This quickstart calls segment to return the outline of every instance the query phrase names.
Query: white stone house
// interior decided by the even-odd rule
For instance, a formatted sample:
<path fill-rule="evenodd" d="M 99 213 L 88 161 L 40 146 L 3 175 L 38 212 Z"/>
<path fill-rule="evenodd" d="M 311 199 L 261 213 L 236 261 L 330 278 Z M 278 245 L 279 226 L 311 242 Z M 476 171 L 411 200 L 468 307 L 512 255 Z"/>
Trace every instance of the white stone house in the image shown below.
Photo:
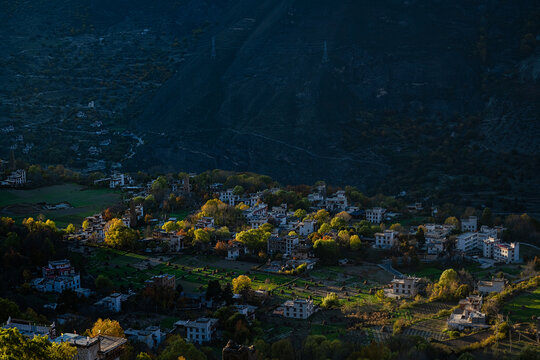
<path fill-rule="evenodd" d="M 325 205 L 326 209 L 330 211 L 343 211 L 347 208 L 348 204 L 347 198 L 345 194 L 345 191 L 341 190 L 336 192 L 333 196 L 329 197 L 326 198 Z"/>
<path fill-rule="evenodd" d="M 26 171 L 23 169 L 20 169 L 13 171 L 7 178 L 4 182 L 6 185 L 13 186 L 17 186 L 25 184 L 27 181 L 26 175 Z"/>
<path fill-rule="evenodd" d="M 195 225 L 195 228 L 198 229 L 210 228 L 214 228 L 215 226 L 214 218 L 212 217 L 203 217 L 199 219 Z"/>
<path fill-rule="evenodd" d="M 461 231 L 464 232 L 476 232 L 477 230 L 477 217 L 475 216 L 468 216 L 470 217 L 462 218 L 461 221 Z"/>
<path fill-rule="evenodd" d="M 247 248 L 241 243 L 237 241 L 233 241 L 228 247 L 227 251 L 227 255 L 226 259 L 229 260 L 236 260 L 241 256 L 245 255 L 247 252 Z"/>
<path fill-rule="evenodd" d="M 100 307 L 101 307 L 109 311 L 117 313 L 121 311 L 122 294 L 118 293 L 114 293 L 100 300 L 93 305 Z"/>
<path fill-rule="evenodd" d="M 237 312 L 245 316 L 247 320 L 251 322 L 251 321 L 255 320 L 255 315 L 257 308 L 257 306 L 250 305 L 246 304 L 238 304 L 236 305 L 235 305 Z"/>
<path fill-rule="evenodd" d="M 218 322 L 218 319 L 202 317 L 196 320 L 179 321 L 174 324 L 177 326 L 186 328 L 186 340 L 190 342 L 200 344 L 208 342 L 212 340 L 215 335 L 216 331 L 216 326 Z"/>
<path fill-rule="evenodd" d="M 227 189 L 227 190 L 219 192 L 219 200 L 231 206 L 235 206 L 238 201 L 239 201 L 240 197 L 241 196 L 233 194 L 233 189 Z"/>
<path fill-rule="evenodd" d="M 307 219 L 297 224 L 296 229 L 297 234 L 300 236 L 307 236 L 315 232 L 316 221 L 314 220 Z"/>
<path fill-rule="evenodd" d="M 493 259 L 499 262 L 512 263 L 519 262 L 519 242 L 514 243 L 499 243 L 494 246 Z"/>
<path fill-rule="evenodd" d="M 504 279 L 494 279 L 490 281 L 478 281 L 477 286 L 478 291 L 482 294 L 487 294 L 495 292 L 498 293 L 502 292 L 504 290 L 506 282 Z"/>
<path fill-rule="evenodd" d="M 394 247 L 398 242 L 398 237 L 399 233 L 397 231 L 391 230 L 386 230 L 382 233 L 376 233 L 375 236 L 375 247 L 379 248 L 388 249 Z"/>
<path fill-rule="evenodd" d="M 419 283 L 420 279 L 415 277 L 406 277 L 404 278 L 394 278 L 391 283 L 392 287 L 391 287 L 390 291 L 385 291 L 386 296 L 394 298 L 410 298 L 415 297 L 418 293 Z"/>
<path fill-rule="evenodd" d="M 482 245 L 478 243 L 478 238 L 476 233 L 472 232 L 467 232 L 457 236 L 456 243 L 456 249 L 468 254 L 471 254 L 479 252 L 482 250 Z"/>
<path fill-rule="evenodd" d="M 383 220 L 386 209 L 378 207 L 374 207 L 376 208 L 368 209 L 366 211 L 366 220 L 372 223 L 376 224 L 380 224 Z"/>
<path fill-rule="evenodd" d="M 125 330 L 125 334 L 129 339 L 144 343 L 149 347 L 147 348 L 153 349 L 157 348 L 165 338 L 165 334 L 161 332 L 159 326 L 150 326 L 144 329 L 129 329 Z"/>
<path fill-rule="evenodd" d="M 458 308 L 452 313 L 447 321 L 447 325 L 449 329 L 461 330 L 475 328 L 487 328 L 490 326 L 486 324 L 486 315 L 480 312 L 482 304 L 482 296 L 470 296 L 463 300 L 460 300 Z"/>
<path fill-rule="evenodd" d="M 289 300 L 283 304 L 283 316 L 285 317 L 299 319 L 306 319 L 310 317 L 315 311 L 315 306 L 314 308 L 313 300 L 303 299 L 297 299 L 293 300 Z"/>

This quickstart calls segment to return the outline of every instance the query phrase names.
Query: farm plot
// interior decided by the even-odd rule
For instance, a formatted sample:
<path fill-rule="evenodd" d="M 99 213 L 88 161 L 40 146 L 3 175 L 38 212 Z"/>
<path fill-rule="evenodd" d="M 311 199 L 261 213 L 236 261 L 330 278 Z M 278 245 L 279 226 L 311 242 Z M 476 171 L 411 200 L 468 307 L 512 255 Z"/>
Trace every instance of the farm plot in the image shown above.
<path fill-rule="evenodd" d="M 430 319 L 416 323 L 410 327 L 409 327 L 404 330 L 404 335 L 415 336 L 420 336 L 426 339 L 432 338 L 440 341 L 445 340 L 449 337 L 442 331 L 446 328 L 446 321 L 442 319 Z"/>
<path fill-rule="evenodd" d="M 246 273 L 246 270 L 201 265 L 201 261 L 195 256 L 177 256 L 172 258 L 149 256 L 103 248 L 94 250 L 87 268 L 89 273 L 95 277 L 100 274 L 105 274 L 118 286 L 124 286 L 136 289 L 143 287 L 144 281 L 155 275 L 165 273 L 174 275 L 187 291 L 194 292 L 202 291 L 210 280 L 217 280 L 223 284 L 230 283 L 233 278 Z M 279 275 L 254 273 L 249 275 L 252 280 L 252 288 L 257 289 L 272 290 L 292 280 L 288 277 Z"/>
<path fill-rule="evenodd" d="M 450 309 L 455 305 L 438 302 L 435 302 L 431 303 L 426 303 L 417 305 L 411 308 L 411 310 L 414 314 L 416 316 L 420 317 L 424 317 L 436 314 L 437 313 L 442 310 L 448 310 Z"/>
<path fill-rule="evenodd" d="M 512 299 L 506 304 L 503 309 L 503 313 L 508 314 L 511 320 L 515 322 L 528 322 L 532 321 L 533 316 L 538 316 L 540 313 L 540 288 L 538 288 L 533 291 L 517 296 Z"/>
<path fill-rule="evenodd" d="M 120 193 L 109 189 L 89 189 L 77 184 L 63 184 L 28 190 L 0 189 L 0 214 L 3 216 L 9 216 L 18 221 L 28 217 L 36 217 L 40 214 L 56 222 L 58 226 L 63 227 L 70 223 L 80 224 L 84 218 L 120 202 Z M 53 210 L 48 210 L 43 207 L 47 204 L 54 205 L 65 202 L 70 207 Z"/>

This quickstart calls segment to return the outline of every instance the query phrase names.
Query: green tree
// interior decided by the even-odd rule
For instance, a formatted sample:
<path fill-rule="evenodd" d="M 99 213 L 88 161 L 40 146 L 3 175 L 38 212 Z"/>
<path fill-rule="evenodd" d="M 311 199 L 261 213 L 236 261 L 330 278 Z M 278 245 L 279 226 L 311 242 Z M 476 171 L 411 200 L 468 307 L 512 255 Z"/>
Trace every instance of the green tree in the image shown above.
<path fill-rule="evenodd" d="M 306 216 L 307 213 L 306 210 L 302 209 L 298 209 L 294 212 L 294 216 L 299 219 L 301 220 L 302 219 Z"/>
<path fill-rule="evenodd" d="M 332 219 L 330 224 L 332 228 L 337 230 L 345 228 L 347 226 L 347 222 L 341 217 L 337 217 L 337 216 Z"/>
<path fill-rule="evenodd" d="M 340 305 L 340 301 L 338 295 L 335 293 L 331 292 L 324 298 L 323 299 L 321 303 L 321 307 L 325 309 L 338 308 Z"/>
<path fill-rule="evenodd" d="M 240 185 L 238 185 L 233 188 L 233 194 L 236 195 L 241 195 L 245 193 L 245 189 Z"/>
<path fill-rule="evenodd" d="M 206 244 L 210 243 L 211 238 L 210 237 L 210 233 L 207 231 L 203 229 L 196 229 L 194 232 L 194 239 L 193 243 L 194 245 L 199 244 Z"/>
<path fill-rule="evenodd" d="M 415 233 L 415 237 L 420 247 L 421 247 L 425 244 L 426 238 L 425 240 L 425 235 L 424 228 L 419 226 L 416 235 Z"/>
<path fill-rule="evenodd" d="M 321 335 L 310 335 L 306 337 L 303 343 L 302 350 L 302 359 L 324 360 L 331 359 L 344 358 L 341 353 L 343 347 L 341 341 L 337 340 L 328 340 L 325 336 Z"/>
<path fill-rule="evenodd" d="M 167 190 L 168 186 L 168 182 L 166 178 L 162 176 L 160 176 L 155 180 L 154 180 L 151 187 L 151 191 L 155 193 L 156 192 L 164 191 Z"/>
<path fill-rule="evenodd" d="M 453 225 L 457 228 L 455 229 L 459 229 L 459 220 L 455 217 L 452 217 L 454 216 L 446 218 L 444 224 L 449 225 Z"/>
<path fill-rule="evenodd" d="M 177 360 L 181 357 L 183 357 L 187 360 L 206 360 L 207 358 L 205 354 L 197 349 L 193 344 L 186 343 L 184 339 L 178 335 L 174 335 L 169 337 L 166 341 L 166 345 L 161 354 L 159 355 L 158 360 Z"/>
<path fill-rule="evenodd" d="M 339 256 L 339 249 L 337 244 L 335 240 L 331 238 L 324 238 L 316 241 L 313 246 L 315 255 L 324 263 L 330 264 L 336 262 Z"/>
<path fill-rule="evenodd" d="M 318 210 L 314 217 L 316 221 L 320 224 L 326 223 L 330 221 L 330 215 L 327 210 L 322 209 L 320 210 Z"/>
<path fill-rule="evenodd" d="M 396 231 L 400 233 L 402 233 L 404 230 L 400 223 L 395 223 L 390 226 L 390 230 L 392 230 Z"/>
<path fill-rule="evenodd" d="M 294 350 L 291 342 L 289 338 L 279 340 L 272 344 L 271 348 L 272 358 L 282 360 L 294 360 Z"/>
<path fill-rule="evenodd" d="M 493 215 L 491 209 L 488 207 L 486 207 L 483 211 L 482 215 L 480 219 L 480 222 L 482 225 L 493 226 Z"/>
<path fill-rule="evenodd" d="M 135 249 L 138 237 L 137 232 L 133 229 L 129 228 L 125 226 L 121 219 L 114 218 L 108 222 L 106 226 L 105 239 L 105 243 L 110 246 L 117 248 L 126 249 Z"/>
<path fill-rule="evenodd" d="M 66 228 L 65 231 L 67 234 L 71 234 L 75 233 L 76 230 L 74 225 L 73 224 L 69 224 Z"/>
<path fill-rule="evenodd" d="M 349 244 L 351 249 L 355 251 L 360 249 L 362 245 L 361 241 L 358 235 L 353 235 L 350 237 Z"/>
<path fill-rule="evenodd" d="M 50 342 L 46 336 L 38 336 L 31 338 L 24 336 L 15 328 L 6 329 L 0 328 L 0 359 L 4 360 L 72 360 L 75 356 L 77 352 L 76 348 L 69 345 L 69 343 L 59 343 Z"/>
<path fill-rule="evenodd" d="M 323 223 L 318 230 L 318 234 L 323 235 L 329 233 L 331 230 L 332 229 L 330 224 L 326 223 Z"/>
<path fill-rule="evenodd" d="M 461 284 L 456 290 L 454 296 L 457 299 L 463 299 L 467 297 L 470 293 L 470 290 L 469 285 L 465 284 Z"/>
<path fill-rule="evenodd" d="M 145 352 L 142 352 L 137 355 L 136 360 L 152 360 L 152 358 L 149 354 Z"/>
<path fill-rule="evenodd" d="M 90 225 L 88 220 L 84 220 L 82 224 L 82 228 L 83 230 L 87 230 L 89 226 Z"/>
<path fill-rule="evenodd" d="M 110 291 L 113 287 L 114 285 L 111 279 L 106 276 L 106 275 L 102 274 L 98 275 L 94 282 L 95 285 L 98 290 L 105 291 Z"/>
<path fill-rule="evenodd" d="M 339 248 L 337 242 L 332 237 L 326 236 L 321 239 L 316 240 L 313 246 L 315 255 L 324 263 L 333 263 L 338 260 L 339 254 Z"/>
<path fill-rule="evenodd" d="M 458 360 L 475 360 L 476 358 L 475 356 L 470 353 L 466 352 L 462 354 L 458 357 Z"/>
<path fill-rule="evenodd" d="M 271 234 L 272 233 L 266 232 L 259 228 L 260 229 L 251 229 L 247 231 L 242 231 L 236 235 L 236 240 L 242 243 L 249 249 L 252 251 L 258 251 L 262 250 L 264 251 L 267 247 L 267 241 Z"/>
<path fill-rule="evenodd" d="M 19 306 L 14 302 L 8 299 L 2 298 L 0 298 L 0 323 L 4 323 L 10 316 L 14 317 L 19 316 L 20 312 Z"/>
<path fill-rule="evenodd" d="M 181 230 L 178 222 L 172 221 L 168 221 L 163 224 L 162 229 L 168 232 Z"/>
<path fill-rule="evenodd" d="M 380 301 L 382 302 L 386 297 L 385 292 L 384 294 L 384 290 L 380 289 L 382 290 L 378 290 L 375 294 L 376 298 Z"/>

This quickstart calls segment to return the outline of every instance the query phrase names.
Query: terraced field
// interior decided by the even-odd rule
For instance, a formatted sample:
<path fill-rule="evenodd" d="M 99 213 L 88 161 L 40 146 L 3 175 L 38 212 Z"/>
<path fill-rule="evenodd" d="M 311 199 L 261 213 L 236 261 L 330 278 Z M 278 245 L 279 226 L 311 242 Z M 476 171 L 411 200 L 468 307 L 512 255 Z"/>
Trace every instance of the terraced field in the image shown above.
<path fill-rule="evenodd" d="M 420 336 L 426 339 L 432 338 L 440 341 L 448 339 L 448 337 L 443 331 L 446 327 L 446 320 L 442 319 L 431 319 L 429 320 L 421 321 L 404 330 L 404 335 L 415 336 Z"/>
<path fill-rule="evenodd" d="M 503 313 L 508 314 L 513 322 L 528 322 L 532 321 L 533 316 L 538 316 L 540 313 L 540 288 L 538 288 L 533 291 L 520 295 L 514 298 L 508 303 L 503 307 Z"/>

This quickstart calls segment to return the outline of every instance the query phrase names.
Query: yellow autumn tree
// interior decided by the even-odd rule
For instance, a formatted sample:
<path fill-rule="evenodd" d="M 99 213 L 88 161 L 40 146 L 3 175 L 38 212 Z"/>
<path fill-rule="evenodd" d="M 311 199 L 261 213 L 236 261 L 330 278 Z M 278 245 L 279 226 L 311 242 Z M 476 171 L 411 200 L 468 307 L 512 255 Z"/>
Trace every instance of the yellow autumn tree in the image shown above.
<path fill-rule="evenodd" d="M 103 319 L 99 318 L 94 324 L 90 332 L 90 336 L 94 337 L 100 335 L 107 335 L 117 337 L 125 337 L 124 332 L 118 321 L 109 319 Z"/>

